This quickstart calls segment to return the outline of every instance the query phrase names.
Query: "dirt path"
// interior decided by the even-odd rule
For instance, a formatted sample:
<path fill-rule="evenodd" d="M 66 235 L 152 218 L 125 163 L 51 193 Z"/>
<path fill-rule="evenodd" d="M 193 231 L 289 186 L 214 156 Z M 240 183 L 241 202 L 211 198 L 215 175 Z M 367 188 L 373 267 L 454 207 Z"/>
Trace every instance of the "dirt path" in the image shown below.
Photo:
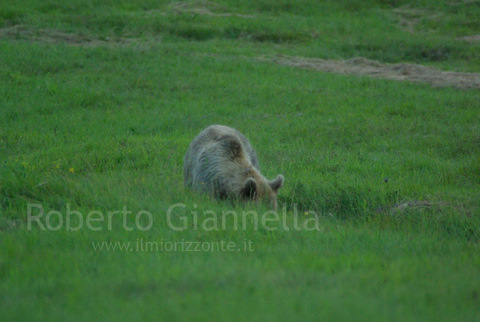
<path fill-rule="evenodd" d="M 34 41 L 48 43 L 62 43 L 74 46 L 80 46 L 89 47 L 113 44 L 125 44 L 133 42 L 135 39 L 123 38 L 119 37 L 113 38 L 95 39 L 81 34 L 67 33 L 62 31 L 50 29 L 38 29 L 22 25 L 17 25 L 12 27 L 0 28 L 0 39 L 4 38 L 9 39 Z"/>
<path fill-rule="evenodd" d="M 355 58 L 347 60 L 330 60 L 285 56 L 281 55 L 279 56 L 260 58 L 258 59 L 264 61 L 273 62 L 278 64 L 316 70 L 325 72 L 342 74 L 365 75 L 374 78 L 380 78 L 393 80 L 417 82 L 430 84 L 435 87 L 453 87 L 463 89 L 480 89 L 480 73 L 464 73 L 445 71 L 420 65 L 412 64 L 386 64 L 363 58 Z"/>

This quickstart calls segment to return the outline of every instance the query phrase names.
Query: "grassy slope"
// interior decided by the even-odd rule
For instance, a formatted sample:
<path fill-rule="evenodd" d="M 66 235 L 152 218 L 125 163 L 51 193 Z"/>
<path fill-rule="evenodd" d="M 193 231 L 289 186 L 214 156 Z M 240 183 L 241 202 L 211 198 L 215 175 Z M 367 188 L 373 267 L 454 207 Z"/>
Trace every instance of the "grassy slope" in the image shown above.
<path fill-rule="evenodd" d="M 479 46 L 456 38 L 479 33 L 477 4 L 455 6 L 425 1 L 411 2 L 409 6 L 433 13 L 415 24 L 413 33 L 403 31 L 396 8 L 408 2 L 364 1 L 326 2 L 317 6 L 310 1 L 269 1 L 247 5 L 230 1 L 185 7 L 158 1 L 117 2 L 91 1 L 31 1 L 0 5 L 0 22 L 5 27 L 21 24 L 31 32 L 6 36 L 0 40 L 0 97 L 0 156 L 0 299 L 2 315 L 7 318 L 152 318 L 242 319 L 307 318 L 380 319 L 384 318 L 479 319 L 480 235 L 479 92 L 320 73 L 257 61 L 254 57 L 281 54 L 327 58 L 347 58 L 362 56 L 389 62 L 414 62 L 463 71 L 480 72 Z M 170 204 L 185 201 L 187 210 L 228 209 L 230 205 L 200 199 L 182 188 L 182 159 L 191 139 L 210 123 L 228 124 L 243 131 L 257 148 L 263 171 L 269 178 L 283 172 L 287 181 L 279 199 L 292 210 L 295 202 L 302 216 L 306 209 L 320 213 L 322 232 L 247 230 L 205 231 L 201 230 L 171 231 L 163 218 Z M 27 204 L 33 202 L 64 212 L 67 204 L 80 211 L 121 209 L 124 205 L 133 211 L 147 209 L 156 215 L 152 230 L 126 232 L 116 220 L 112 231 L 27 231 L 25 221 Z M 252 240 L 256 251 L 243 253 L 133 252 L 94 252 L 91 241 L 139 241 L 179 241 Z M 71 36 L 52 43 L 33 39 L 37 30 L 60 31 Z M 245 16 L 205 16 L 194 11 L 206 8 L 215 14 L 237 13 Z"/>

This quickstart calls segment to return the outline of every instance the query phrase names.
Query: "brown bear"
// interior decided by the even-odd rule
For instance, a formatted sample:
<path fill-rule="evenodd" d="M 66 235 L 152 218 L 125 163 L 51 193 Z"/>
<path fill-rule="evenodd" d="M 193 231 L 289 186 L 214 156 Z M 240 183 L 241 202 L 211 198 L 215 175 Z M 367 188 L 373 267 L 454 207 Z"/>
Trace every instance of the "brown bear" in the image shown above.
<path fill-rule="evenodd" d="M 212 125 L 201 132 L 192 142 L 184 158 L 184 182 L 185 186 L 211 195 L 217 198 L 224 199 L 260 201 L 268 201 L 273 209 L 277 209 L 277 194 L 284 182 L 284 178 L 281 174 L 271 181 L 267 180 L 261 173 L 257 157 L 248 139 L 238 131 L 230 127 L 219 125 Z"/>

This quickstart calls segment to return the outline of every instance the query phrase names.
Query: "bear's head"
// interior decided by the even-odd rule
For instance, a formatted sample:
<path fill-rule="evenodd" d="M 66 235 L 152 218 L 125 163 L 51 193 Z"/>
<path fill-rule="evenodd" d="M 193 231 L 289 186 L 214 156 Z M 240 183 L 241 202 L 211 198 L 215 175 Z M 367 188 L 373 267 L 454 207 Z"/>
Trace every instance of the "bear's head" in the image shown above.
<path fill-rule="evenodd" d="M 256 171 L 252 171 L 250 176 L 246 178 L 240 191 L 240 195 L 242 199 L 247 200 L 251 200 L 257 202 L 267 202 L 271 206 L 273 210 L 277 210 L 277 198 L 278 190 L 283 187 L 284 181 L 283 175 L 278 175 L 274 180 L 270 181 L 265 178 L 259 173 Z"/>

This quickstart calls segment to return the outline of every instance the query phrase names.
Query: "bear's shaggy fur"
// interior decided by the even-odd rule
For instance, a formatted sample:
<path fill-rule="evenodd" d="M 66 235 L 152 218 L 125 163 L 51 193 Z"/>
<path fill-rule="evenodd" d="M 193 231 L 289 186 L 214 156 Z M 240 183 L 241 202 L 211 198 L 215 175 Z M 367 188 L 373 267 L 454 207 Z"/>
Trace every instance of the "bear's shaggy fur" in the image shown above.
<path fill-rule="evenodd" d="M 184 182 L 185 186 L 214 196 L 221 199 L 239 199 L 256 201 L 269 200 L 273 209 L 277 209 L 277 194 L 284 182 L 284 178 L 281 174 L 271 181 L 262 176 L 256 154 L 247 138 L 238 131 L 229 127 L 220 125 L 212 125 L 201 132 L 192 142 L 184 158 Z"/>

